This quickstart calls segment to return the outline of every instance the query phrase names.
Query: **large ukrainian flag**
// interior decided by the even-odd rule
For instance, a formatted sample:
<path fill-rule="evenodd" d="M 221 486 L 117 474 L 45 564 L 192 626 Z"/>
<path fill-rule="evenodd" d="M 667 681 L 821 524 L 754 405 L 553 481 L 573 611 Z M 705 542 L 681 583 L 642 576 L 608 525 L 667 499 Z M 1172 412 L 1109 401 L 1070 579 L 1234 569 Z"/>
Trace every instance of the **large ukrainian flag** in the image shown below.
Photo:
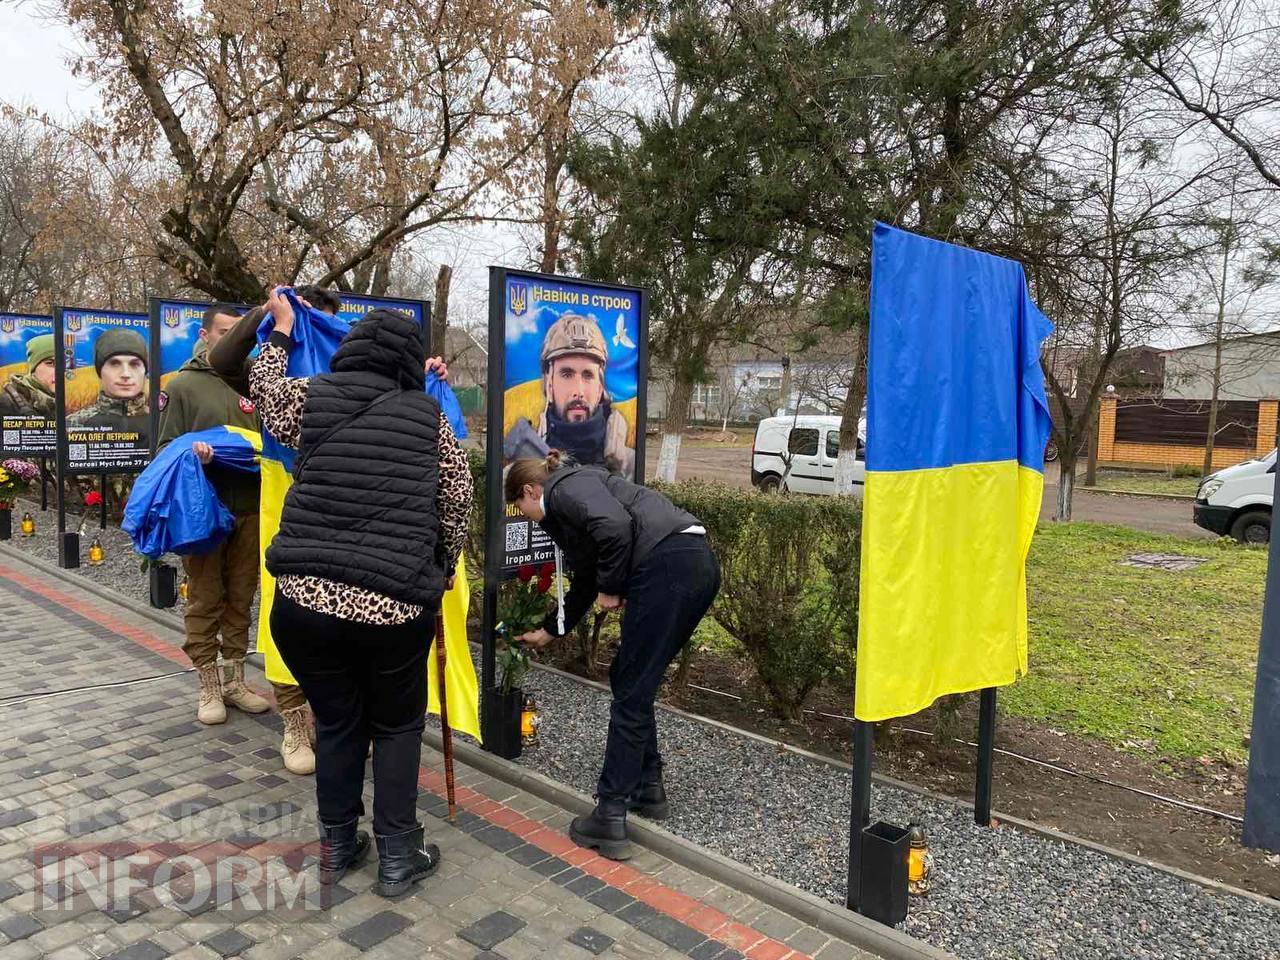
<path fill-rule="evenodd" d="M 1030 299 L 1021 264 L 877 224 L 873 235 L 866 464 L 855 712 L 858 720 L 875 721 L 916 713 L 941 696 L 1011 683 L 1028 671 L 1025 560 L 1040 510 L 1043 487 L 1043 451 L 1051 429 L 1039 351 L 1053 326 Z"/>
<path fill-rule="evenodd" d="M 257 648 L 264 656 L 264 671 L 269 681 L 289 685 L 298 685 L 279 653 L 271 633 L 270 618 L 276 584 L 266 567 L 265 552 L 279 531 L 284 500 L 291 485 L 296 452 L 282 444 L 264 428 L 261 447 L 260 542 L 260 607 Z M 462 556 L 457 565 L 454 588 L 445 594 L 441 607 L 444 618 L 446 661 L 446 690 L 451 728 L 480 739 L 478 684 L 466 634 L 470 588 Z M 295 312 L 294 338 L 296 345 L 289 358 L 286 374 L 290 377 L 309 377 L 329 372 L 330 357 L 350 326 L 345 321 L 305 307 L 290 295 Z M 428 660 L 429 692 L 428 712 L 440 713 L 436 676 L 436 658 L 432 655 Z M 265 319 L 257 334 L 260 342 L 265 341 L 273 328 L 270 319 Z M 431 646 L 433 639 L 427 635 L 422 641 Z"/>

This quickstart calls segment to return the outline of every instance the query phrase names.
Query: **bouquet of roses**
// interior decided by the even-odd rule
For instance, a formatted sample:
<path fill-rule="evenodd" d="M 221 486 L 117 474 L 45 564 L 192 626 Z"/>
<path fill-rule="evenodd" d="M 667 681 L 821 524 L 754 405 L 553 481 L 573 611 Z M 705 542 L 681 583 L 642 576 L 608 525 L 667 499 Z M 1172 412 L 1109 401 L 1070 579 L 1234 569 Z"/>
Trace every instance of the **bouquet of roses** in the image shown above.
<path fill-rule="evenodd" d="M 555 564 L 548 562 L 539 567 L 533 564 L 524 564 L 518 569 L 516 581 L 504 584 L 500 597 L 498 633 L 503 642 L 498 652 L 498 663 L 502 669 L 500 689 L 504 695 L 520 685 L 529 668 L 528 651 L 516 641 L 519 636 L 538 627 L 545 618 L 547 611 L 547 596 L 555 582 Z"/>
<path fill-rule="evenodd" d="M 27 493 L 39 477 L 39 468 L 29 461 L 17 459 L 7 459 L 0 463 L 0 509 L 12 509 L 18 496 Z"/>

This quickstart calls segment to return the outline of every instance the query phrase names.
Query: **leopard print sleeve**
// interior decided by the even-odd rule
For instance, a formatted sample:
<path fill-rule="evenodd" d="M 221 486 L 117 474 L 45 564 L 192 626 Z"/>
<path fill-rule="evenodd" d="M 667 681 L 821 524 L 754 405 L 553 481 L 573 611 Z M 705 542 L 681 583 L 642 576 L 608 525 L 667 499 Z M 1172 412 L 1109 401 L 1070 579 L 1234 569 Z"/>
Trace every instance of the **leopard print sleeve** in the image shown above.
<path fill-rule="evenodd" d="M 442 414 L 440 419 L 439 440 L 439 464 L 438 515 L 440 519 L 441 538 L 446 558 L 446 575 L 452 575 L 466 540 L 473 498 L 473 488 L 469 465 L 465 452 L 459 443 L 447 418 Z"/>
<path fill-rule="evenodd" d="M 289 378 L 285 376 L 288 359 L 287 349 L 269 340 L 262 348 L 250 371 L 250 395 L 260 416 L 264 429 L 283 445 L 295 449 L 300 446 L 302 411 L 310 378 Z"/>

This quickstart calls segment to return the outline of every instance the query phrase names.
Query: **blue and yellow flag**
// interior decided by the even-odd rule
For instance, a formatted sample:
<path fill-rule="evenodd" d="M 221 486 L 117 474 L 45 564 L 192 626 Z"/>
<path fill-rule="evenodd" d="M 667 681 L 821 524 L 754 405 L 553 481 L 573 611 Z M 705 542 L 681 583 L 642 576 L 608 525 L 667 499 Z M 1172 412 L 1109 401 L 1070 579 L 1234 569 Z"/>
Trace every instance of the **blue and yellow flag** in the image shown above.
<path fill-rule="evenodd" d="M 873 722 L 917 712 L 941 696 L 1011 683 L 1028 671 L 1025 562 L 1039 513 L 1043 489 L 1043 452 L 1051 429 L 1039 351 L 1053 327 L 1029 297 L 1021 264 L 877 224 L 873 235 L 866 462 L 855 717 Z"/>
<path fill-rule="evenodd" d="M 265 565 L 265 552 L 279 531 L 284 500 L 291 485 L 296 452 L 280 443 L 264 429 L 262 437 L 260 517 L 260 608 L 257 648 L 264 656 L 266 679 L 279 684 L 297 685 L 271 637 L 270 618 L 276 584 Z M 442 600 L 445 630 L 446 670 L 446 691 L 451 728 L 480 739 L 478 684 L 466 635 L 466 621 L 470 587 L 461 557 L 456 572 L 454 588 Z M 286 374 L 291 378 L 303 378 L 327 373 L 332 355 L 349 327 L 345 321 L 305 307 L 289 293 L 295 313 L 295 322 L 292 334 L 296 346 L 290 353 Z M 431 687 L 429 712 L 439 713 L 435 676 L 435 656 L 428 658 Z M 272 330 L 271 320 L 265 319 L 258 332 L 259 342 L 265 341 Z M 430 630 L 434 630 L 434 617 L 429 617 Z M 428 635 L 423 642 L 430 645 L 433 639 Z"/>
<path fill-rule="evenodd" d="M 249 473 L 257 471 L 261 439 L 257 432 L 234 426 L 224 425 L 181 435 L 165 446 L 138 477 L 128 498 L 121 527 L 130 536 L 138 553 L 155 561 L 167 553 L 189 555 L 207 552 L 228 536 L 234 525 L 234 518 L 218 498 L 193 450 L 193 443 L 202 442 L 212 447 L 215 464 Z"/>

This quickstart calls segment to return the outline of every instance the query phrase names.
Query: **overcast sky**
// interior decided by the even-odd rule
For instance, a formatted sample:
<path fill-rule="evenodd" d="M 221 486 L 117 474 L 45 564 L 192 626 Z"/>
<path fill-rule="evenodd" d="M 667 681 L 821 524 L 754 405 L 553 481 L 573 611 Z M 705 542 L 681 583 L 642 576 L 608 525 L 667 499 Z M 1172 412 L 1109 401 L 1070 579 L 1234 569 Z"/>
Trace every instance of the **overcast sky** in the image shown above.
<path fill-rule="evenodd" d="M 0 100 L 13 104 L 28 105 L 62 119 L 94 111 L 98 101 L 92 88 L 73 77 L 67 63 L 77 50 L 77 40 L 69 29 L 40 15 L 37 0 L 0 0 Z M 451 263 L 455 272 L 450 306 L 451 322 L 482 326 L 486 323 L 487 267 L 496 263 L 514 267 L 528 267 L 528 251 L 512 227 L 487 225 L 478 227 L 435 229 L 417 241 L 417 250 L 433 271 L 442 262 Z M 1275 294 L 1257 298 L 1250 313 L 1280 311 Z M 1203 339 L 1198 333 L 1183 331 L 1169 333 L 1163 347 Z M 429 279 L 416 294 L 427 300 L 433 296 L 433 283 Z M 1261 326 L 1269 326 L 1273 321 L 1268 316 Z"/>

